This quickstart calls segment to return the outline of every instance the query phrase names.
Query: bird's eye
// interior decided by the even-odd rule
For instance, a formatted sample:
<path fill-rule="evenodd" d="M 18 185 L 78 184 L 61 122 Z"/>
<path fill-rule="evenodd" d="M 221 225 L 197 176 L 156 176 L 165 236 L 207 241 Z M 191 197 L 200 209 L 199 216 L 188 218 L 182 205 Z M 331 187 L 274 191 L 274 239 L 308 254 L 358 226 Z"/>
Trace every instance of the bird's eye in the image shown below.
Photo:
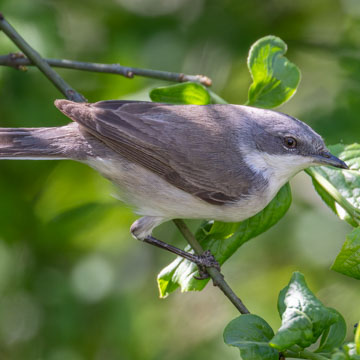
<path fill-rule="evenodd" d="M 284 143 L 287 148 L 292 149 L 296 148 L 297 144 L 297 142 L 295 138 L 291 137 L 285 137 L 284 139 Z"/>

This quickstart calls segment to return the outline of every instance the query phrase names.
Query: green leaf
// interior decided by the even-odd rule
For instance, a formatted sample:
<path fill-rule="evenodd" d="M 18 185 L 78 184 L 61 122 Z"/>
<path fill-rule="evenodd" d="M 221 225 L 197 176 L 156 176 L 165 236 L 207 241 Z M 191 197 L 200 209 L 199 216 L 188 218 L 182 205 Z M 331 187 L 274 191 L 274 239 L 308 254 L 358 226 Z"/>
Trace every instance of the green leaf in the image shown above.
<path fill-rule="evenodd" d="M 289 184 L 285 184 L 280 190 L 273 200 L 260 212 L 252 217 L 241 222 L 234 223 L 212 222 L 205 222 L 198 230 L 195 235 L 205 250 L 209 249 L 221 265 L 242 245 L 246 242 L 264 232 L 277 223 L 286 213 L 291 203 L 291 192 Z M 209 280 L 198 280 L 193 277 L 197 274 L 197 267 L 192 262 L 178 258 L 164 269 L 161 272 L 158 276 L 158 284 L 161 297 L 165 297 L 180 286 L 181 291 L 202 290 Z M 188 246 L 185 250 L 191 250 Z"/>
<path fill-rule="evenodd" d="M 184 83 L 156 88 L 152 90 L 149 95 L 152 101 L 156 102 L 176 104 L 181 104 L 206 105 L 211 103 L 211 97 L 207 89 L 202 85 L 198 83 L 192 82 L 186 82 Z"/>
<path fill-rule="evenodd" d="M 326 331 L 330 326 L 338 321 L 338 317 L 337 312 L 324 306 L 307 287 L 304 277 L 301 273 L 295 272 L 292 277 L 288 286 L 280 292 L 278 308 L 282 319 L 282 325 L 274 337 L 270 341 L 271 346 L 281 351 L 289 348 L 294 345 L 298 345 L 303 349 L 316 342 L 320 335 Z"/>
<path fill-rule="evenodd" d="M 176 290 L 179 286 L 179 282 L 172 280 L 176 277 L 175 276 L 177 269 L 181 263 L 182 259 L 181 257 L 177 257 L 176 259 L 161 271 L 158 275 L 157 280 L 160 297 L 163 298 L 167 297 L 170 293 Z"/>
<path fill-rule="evenodd" d="M 360 226 L 359 228 L 354 229 L 351 233 L 347 235 L 346 240 L 340 252 L 337 256 L 331 268 L 333 270 L 354 278 L 360 279 Z"/>
<path fill-rule="evenodd" d="M 324 166 L 311 168 L 306 171 L 311 177 L 316 190 L 333 211 L 341 218 L 356 228 L 353 232 L 348 235 L 345 242 L 332 267 L 333 270 L 354 278 L 360 279 L 360 232 L 359 228 L 360 220 L 360 145 L 356 144 L 348 145 L 338 144 L 329 147 L 330 151 L 335 155 L 346 162 L 350 170 L 337 169 Z"/>
<path fill-rule="evenodd" d="M 322 353 L 331 352 L 342 345 L 346 336 L 346 329 L 347 329 L 345 321 L 342 315 L 334 309 L 330 309 L 337 315 L 338 319 L 335 323 L 330 326 L 322 335 L 319 348 L 315 351 Z"/>
<path fill-rule="evenodd" d="M 241 357 L 244 360 L 279 360 L 279 354 L 277 350 L 270 347 L 268 342 L 274 335 L 273 331 L 266 321 L 257 315 L 250 314 L 246 314 L 240 316 L 229 323 L 224 330 L 224 342 L 231 346 L 238 347 L 240 351 Z"/>
<path fill-rule="evenodd" d="M 335 155 L 346 162 L 351 170 L 345 170 L 324 166 L 313 167 L 305 170 L 311 177 L 316 190 L 322 198 L 328 205 L 341 219 L 346 221 L 356 228 L 360 223 L 360 145 L 356 144 L 348 145 L 338 144 L 333 146 L 329 146 L 330 151 Z"/>
<path fill-rule="evenodd" d="M 331 360 L 360 360 L 360 327 L 358 326 L 355 332 L 355 335 L 354 342 L 350 342 L 345 344 L 335 351 L 334 352 L 331 357 Z"/>
<path fill-rule="evenodd" d="M 250 50 L 248 58 L 248 67 L 252 77 L 253 81 L 249 89 L 248 98 L 248 105 L 264 108 L 274 108 L 288 101 L 295 93 L 300 80 L 300 71 L 296 65 L 290 62 L 287 58 L 283 56 L 287 52 L 287 47 L 286 43 L 276 36 L 267 36 L 260 39 L 253 44 Z"/>

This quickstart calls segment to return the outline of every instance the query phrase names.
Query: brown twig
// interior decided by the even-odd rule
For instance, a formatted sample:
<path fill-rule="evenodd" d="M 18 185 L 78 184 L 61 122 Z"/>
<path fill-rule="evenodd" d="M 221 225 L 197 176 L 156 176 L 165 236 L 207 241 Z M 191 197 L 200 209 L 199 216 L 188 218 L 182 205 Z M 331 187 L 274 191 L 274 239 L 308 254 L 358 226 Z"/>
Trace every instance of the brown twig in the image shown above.
<path fill-rule="evenodd" d="M 219 287 L 224 294 L 233 304 L 237 308 L 241 314 L 246 314 L 250 313 L 250 312 L 237 295 L 233 291 L 224 279 L 223 275 L 215 268 L 211 267 L 206 269 L 208 273 L 212 279 L 215 285 Z M 183 220 L 178 219 L 174 219 L 173 221 L 179 230 L 190 245 L 192 247 L 196 254 L 200 255 L 205 251 L 200 244 L 196 239 Z"/>
<path fill-rule="evenodd" d="M 85 102 L 86 100 L 81 94 L 76 91 L 59 76 L 41 56 L 38 52 L 31 47 L 10 24 L 5 20 L 4 16 L 0 12 L 0 28 L 17 46 L 31 61 L 35 65 L 36 65 L 53 84 L 69 99 L 78 102 Z"/>
<path fill-rule="evenodd" d="M 62 59 L 43 59 L 46 63 L 52 67 L 71 69 L 94 72 L 117 74 L 129 78 L 133 78 L 135 75 L 144 77 L 177 82 L 185 82 L 189 81 L 198 82 L 206 86 L 211 86 L 212 82 L 211 79 L 203 75 L 189 75 L 181 73 L 176 73 L 156 70 L 136 68 L 132 67 L 122 66 L 119 64 L 107 64 L 84 62 Z M 20 70 L 24 70 L 26 66 L 31 66 L 36 65 L 32 61 L 21 54 L 0 55 L 0 66 L 9 66 Z"/>

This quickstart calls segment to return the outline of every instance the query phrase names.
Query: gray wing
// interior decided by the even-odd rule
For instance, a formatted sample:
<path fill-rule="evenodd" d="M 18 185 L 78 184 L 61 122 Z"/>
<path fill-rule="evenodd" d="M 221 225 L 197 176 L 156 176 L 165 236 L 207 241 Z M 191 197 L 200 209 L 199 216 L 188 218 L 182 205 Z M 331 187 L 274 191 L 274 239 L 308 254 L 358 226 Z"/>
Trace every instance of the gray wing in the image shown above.
<path fill-rule="evenodd" d="M 230 116 L 225 106 L 219 105 L 199 106 L 185 105 L 187 106 L 169 105 L 147 102 L 111 101 L 103 101 L 92 104 L 82 103 L 75 103 L 65 100 L 58 100 L 55 105 L 67 116 L 81 125 L 94 136 L 125 158 L 150 170 L 173 185 L 212 204 L 219 205 L 233 202 L 248 194 L 253 174 L 242 162 L 233 121 L 229 121 Z"/>

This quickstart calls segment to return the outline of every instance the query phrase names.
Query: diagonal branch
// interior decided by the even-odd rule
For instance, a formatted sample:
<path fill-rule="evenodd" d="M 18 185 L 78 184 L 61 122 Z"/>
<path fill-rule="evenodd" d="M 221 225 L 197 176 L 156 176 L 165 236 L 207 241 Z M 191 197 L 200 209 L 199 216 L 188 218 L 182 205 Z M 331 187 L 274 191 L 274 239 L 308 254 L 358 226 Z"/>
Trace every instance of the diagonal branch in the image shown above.
<path fill-rule="evenodd" d="M 59 76 L 41 56 L 37 51 L 33 49 L 17 31 L 5 20 L 4 16 L 0 12 L 0 28 L 17 46 L 31 61 L 35 65 L 39 68 L 50 81 L 69 99 L 78 102 L 85 102 L 86 100 L 81 94 L 76 91 Z"/>
<path fill-rule="evenodd" d="M 198 82 L 206 86 L 211 86 L 211 79 L 203 75 L 188 75 L 186 74 L 139 68 L 123 66 L 119 64 L 106 64 L 76 61 L 64 59 L 43 59 L 46 63 L 52 67 L 71 69 L 94 72 L 107 73 L 121 75 L 128 78 L 132 78 L 136 75 L 144 77 L 177 82 L 184 82 L 189 81 Z M 24 70 L 25 66 L 31 66 L 36 65 L 30 60 L 20 53 L 21 54 L 16 54 L 0 55 L 0 66 L 9 66 L 20 70 Z"/>
<path fill-rule="evenodd" d="M 233 304 L 237 308 L 241 314 L 246 314 L 250 313 L 250 312 L 240 299 L 236 295 L 231 288 L 224 279 L 223 275 L 215 268 L 207 268 L 208 273 L 212 279 L 215 285 L 219 287 L 224 294 Z M 183 220 L 178 219 L 174 219 L 173 221 L 195 252 L 196 254 L 201 255 L 204 251 L 202 247 L 195 237 L 184 222 Z"/>

